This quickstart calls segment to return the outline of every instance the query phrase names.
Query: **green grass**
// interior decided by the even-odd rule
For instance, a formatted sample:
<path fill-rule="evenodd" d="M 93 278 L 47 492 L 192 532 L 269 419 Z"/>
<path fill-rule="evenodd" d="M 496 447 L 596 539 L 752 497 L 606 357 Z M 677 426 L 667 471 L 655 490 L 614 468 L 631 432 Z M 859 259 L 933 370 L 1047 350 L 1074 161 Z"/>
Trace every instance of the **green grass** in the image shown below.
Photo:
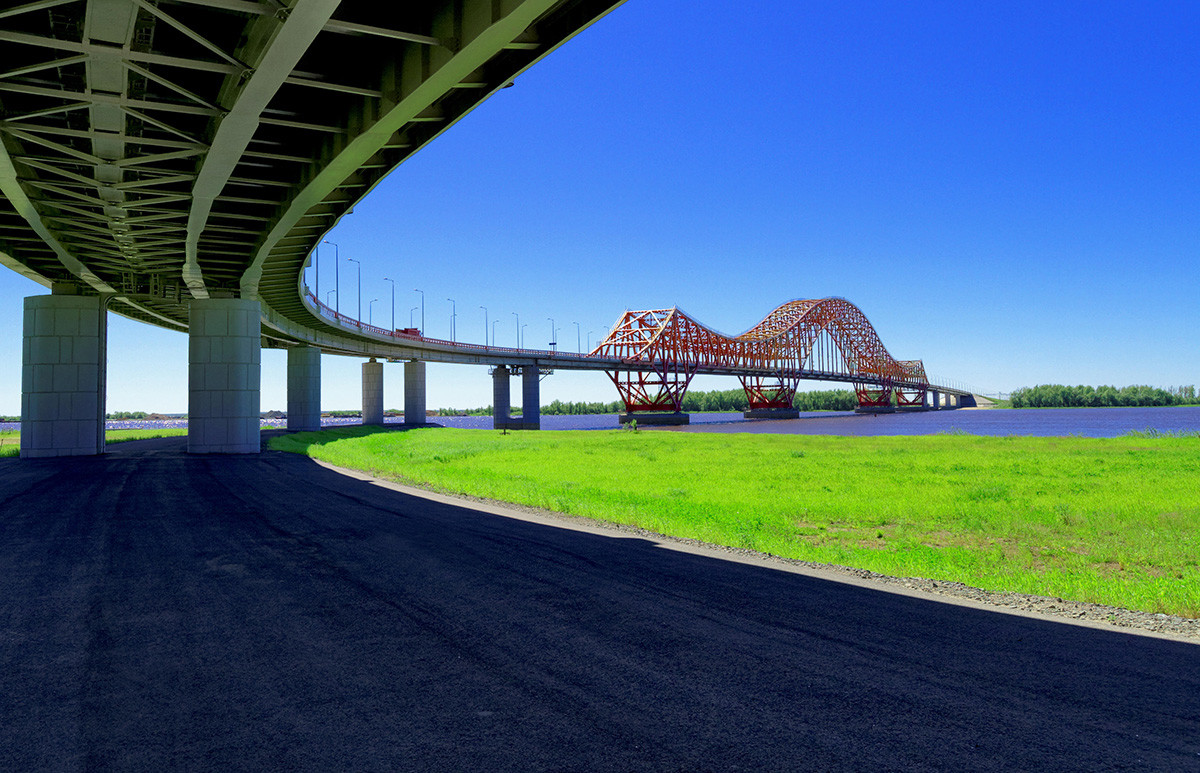
<path fill-rule="evenodd" d="M 187 428 L 154 428 L 146 429 L 106 430 L 106 443 L 117 443 L 134 440 L 187 435 Z M 19 430 L 0 431 L 0 457 L 19 456 Z"/>
<path fill-rule="evenodd" d="M 782 556 L 866 569 L 890 575 L 957 581 L 996 591 L 1015 591 L 1200 618 L 1200 493 L 1200 437 L 1134 436 L 1112 439 L 969 436 L 865 437 L 600 431 L 500 433 L 494 431 L 433 429 L 399 432 L 353 427 L 276 437 L 271 446 L 434 489 L 529 505 Z"/>

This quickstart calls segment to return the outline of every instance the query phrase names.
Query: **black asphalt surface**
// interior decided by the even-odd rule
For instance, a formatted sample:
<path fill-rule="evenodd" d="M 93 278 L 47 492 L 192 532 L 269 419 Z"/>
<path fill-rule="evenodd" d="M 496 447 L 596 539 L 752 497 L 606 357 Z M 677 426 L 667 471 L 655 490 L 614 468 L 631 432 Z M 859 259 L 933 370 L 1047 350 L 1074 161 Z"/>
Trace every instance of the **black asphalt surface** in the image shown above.
<path fill-rule="evenodd" d="M 1200 770 L 1200 647 L 1193 644 L 1013 616 L 827 581 L 774 568 L 675 551 L 638 537 L 581 532 L 415 497 L 345 476 L 293 455 L 187 457 L 176 440 L 116 445 L 106 457 L 66 460 L 0 460 L 0 770 L 563 770 L 596 771 L 858 770 Z"/>

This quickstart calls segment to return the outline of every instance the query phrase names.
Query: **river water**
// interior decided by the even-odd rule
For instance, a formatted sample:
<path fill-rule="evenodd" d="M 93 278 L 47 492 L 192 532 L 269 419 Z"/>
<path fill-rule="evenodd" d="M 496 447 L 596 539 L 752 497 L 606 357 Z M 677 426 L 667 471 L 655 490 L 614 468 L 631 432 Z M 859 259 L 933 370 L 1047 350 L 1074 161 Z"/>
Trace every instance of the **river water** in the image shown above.
<path fill-rule="evenodd" d="M 1133 431 L 1154 430 L 1159 432 L 1200 431 L 1200 406 L 1183 407 L 1039 409 L 970 409 L 930 412 L 865 415 L 843 412 L 802 413 L 799 419 L 780 421 L 743 419 L 740 413 L 693 413 L 690 426 L 661 429 L 671 431 L 739 432 L 793 434 L 848 435 L 919 435 L 960 432 L 977 435 L 1009 435 L 1114 437 Z M 541 416 L 542 429 L 613 429 L 619 427 L 616 414 L 577 416 Z M 449 427 L 472 428 L 491 428 L 491 417 L 483 416 L 432 417 L 430 421 Z M 108 421 L 109 429 L 173 427 L 187 427 L 185 418 L 159 421 Z M 358 424 L 358 418 L 326 418 L 322 422 L 325 427 Z M 285 420 L 262 420 L 263 427 L 283 427 Z M 0 423 L 0 430 L 19 429 L 19 423 Z M 389 423 L 399 423 L 403 419 L 389 419 Z"/>

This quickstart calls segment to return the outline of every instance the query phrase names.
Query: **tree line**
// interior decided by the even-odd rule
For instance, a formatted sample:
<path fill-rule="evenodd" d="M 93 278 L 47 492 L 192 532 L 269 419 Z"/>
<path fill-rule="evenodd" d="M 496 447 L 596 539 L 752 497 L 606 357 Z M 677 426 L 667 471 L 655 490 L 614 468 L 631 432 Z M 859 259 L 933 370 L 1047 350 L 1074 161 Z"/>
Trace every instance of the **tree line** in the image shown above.
<path fill-rule="evenodd" d="M 744 390 L 739 388 L 730 390 L 690 391 L 685 394 L 682 406 L 683 412 L 735 412 L 748 410 L 748 401 Z M 794 407 L 802 411 L 853 411 L 858 405 L 855 393 L 849 390 L 819 390 L 797 393 L 793 402 Z M 555 400 L 540 408 L 541 415 L 586 415 L 619 413 L 625 411 L 622 401 L 600 402 L 579 402 Z M 440 415 L 492 415 L 492 406 L 467 410 L 443 408 L 438 410 Z M 513 406 L 513 413 L 519 413 L 521 408 Z"/>
<path fill-rule="evenodd" d="M 1113 386 L 1068 386 L 1055 384 L 1019 388 L 1010 394 L 1012 408 L 1051 407 L 1138 407 L 1188 405 L 1197 404 L 1197 393 L 1194 385 L 1164 389 L 1142 385 L 1126 386 L 1119 389 Z"/>

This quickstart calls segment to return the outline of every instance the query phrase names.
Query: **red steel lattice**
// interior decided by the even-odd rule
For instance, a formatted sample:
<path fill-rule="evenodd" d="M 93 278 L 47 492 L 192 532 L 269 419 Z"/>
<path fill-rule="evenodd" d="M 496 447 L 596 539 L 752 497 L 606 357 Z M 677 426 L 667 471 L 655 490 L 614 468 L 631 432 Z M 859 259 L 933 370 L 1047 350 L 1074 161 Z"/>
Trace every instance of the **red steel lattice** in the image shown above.
<path fill-rule="evenodd" d="M 898 361 L 889 354 L 867 318 L 855 305 L 841 298 L 793 300 L 778 307 L 747 332 L 733 338 L 707 328 L 676 308 L 626 312 L 591 354 L 623 360 L 630 368 L 608 372 L 629 412 L 681 410 L 683 396 L 695 372 L 738 374 L 752 409 L 790 407 L 800 379 L 852 380 L 861 406 L 888 406 L 894 393 L 900 405 L 919 405 L 929 384 L 921 360 Z"/>

